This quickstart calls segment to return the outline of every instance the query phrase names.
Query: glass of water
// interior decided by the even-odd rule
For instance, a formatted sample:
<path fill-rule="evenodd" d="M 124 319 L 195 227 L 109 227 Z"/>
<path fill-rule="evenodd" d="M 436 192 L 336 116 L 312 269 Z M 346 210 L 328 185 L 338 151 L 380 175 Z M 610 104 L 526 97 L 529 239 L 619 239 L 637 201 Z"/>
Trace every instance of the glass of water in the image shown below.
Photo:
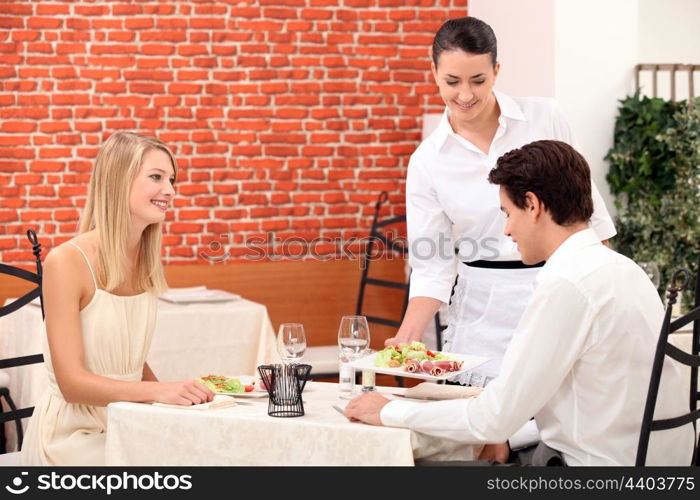
<path fill-rule="evenodd" d="M 340 323 L 338 334 L 338 341 L 341 359 L 352 362 L 364 356 L 369 347 L 370 339 L 370 332 L 366 317 L 362 316 L 343 316 Z M 345 397 L 353 397 L 355 394 L 355 373 L 352 369 L 352 387 L 349 394 Z"/>
<path fill-rule="evenodd" d="M 303 356 L 306 349 L 307 342 L 303 325 L 299 323 L 282 323 L 279 328 L 277 340 L 277 348 L 283 362 L 286 364 L 298 363 Z"/>

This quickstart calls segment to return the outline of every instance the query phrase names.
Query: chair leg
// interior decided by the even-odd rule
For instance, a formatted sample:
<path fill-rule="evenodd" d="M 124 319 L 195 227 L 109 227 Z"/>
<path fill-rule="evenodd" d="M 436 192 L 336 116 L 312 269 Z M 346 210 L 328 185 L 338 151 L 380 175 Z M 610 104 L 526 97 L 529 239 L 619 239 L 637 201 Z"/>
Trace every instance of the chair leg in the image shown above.
<path fill-rule="evenodd" d="M 22 447 L 23 441 L 23 435 L 22 424 L 21 419 L 17 418 L 15 421 L 16 425 L 17 441 L 17 450 L 20 451 Z M 16 411 L 17 409 L 9 393 L 9 389 L 3 388 L 0 393 L 6 400 L 8 405 L 12 411 Z M 4 424 L 3 426 L 2 432 L 3 436 L 2 449 L 6 451 L 6 446 L 4 432 Z"/>
<path fill-rule="evenodd" d="M 0 426 L 0 453 L 7 453 L 6 441 L 5 430 L 5 426 L 3 422 Z M 0 397 L 5 397 L 7 393 L 7 389 L 3 388 L 4 389 L 0 389 Z M 2 405 L 2 401 L 0 399 L 0 413 L 4 412 Z"/>

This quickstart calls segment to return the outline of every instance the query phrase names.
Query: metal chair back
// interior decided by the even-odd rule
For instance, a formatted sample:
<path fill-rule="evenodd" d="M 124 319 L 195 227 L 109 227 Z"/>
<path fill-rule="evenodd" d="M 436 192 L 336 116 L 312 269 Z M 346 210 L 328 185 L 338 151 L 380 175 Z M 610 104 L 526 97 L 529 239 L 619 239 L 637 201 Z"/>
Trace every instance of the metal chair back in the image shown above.
<path fill-rule="evenodd" d="M 700 410 L 697 405 L 700 400 L 700 391 L 698 391 L 698 368 L 700 364 L 700 266 L 695 289 L 695 302 L 693 310 L 672 321 L 672 309 L 677 300 L 678 294 L 686 288 L 690 282 L 691 274 L 687 269 L 682 269 L 676 272 L 673 276 L 671 285 L 668 289 L 666 310 L 654 358 L 640 434 L 636 459 L 636 466 L 645 465 L 650 435 L 654 431 L 660 431 L 683 426 L 693 422 L 694 455 L 692 461 L 695 466 L 700 466 L 700 455 L 697 444 L 697 421 L 700 417 Z M 678 362 L 690 367 L 689 411 L 682 415 L 671 418 L 655 420 L 653 417 L 657 399 L 664 361 L 667 355 Z M 669 335 L 692 322 L 693 328 L 691 352 L 687 353 L 669 342 Z"/>
<path fill-rule="evenodd" d="M 34 230 L 29 229 L 27 233 L 27 237 L 32 245 L 32 252 L 35 257 L 36 265 L 36 273 L 31 272 L 20 268 L 0 263 L 0 273 L 16 277 L 38 285 L 9 304 L 0 307 L 0 317 L 8 315 L 25 306 L 39 296 L 43 319 L 44 315 L 42 289 L 42 282 L 41 245 Z M 2 432 L 3 448 L 4 452 L 4 423 L 10 421 L 16 421 L 18 449 L 21 449 L 23 438 L 21 420 L 32 415 L 34 408 L 32 407 L 17 409 L 7 387 L 1 387 L 0 396 L 4 398 L 10 408 L 10 412 L 0 412 L 0 432 Z M 39 363 L 44 363 L 43 354 L 30 355 L 5 359 L 0 359 L 0 370 Z"/>

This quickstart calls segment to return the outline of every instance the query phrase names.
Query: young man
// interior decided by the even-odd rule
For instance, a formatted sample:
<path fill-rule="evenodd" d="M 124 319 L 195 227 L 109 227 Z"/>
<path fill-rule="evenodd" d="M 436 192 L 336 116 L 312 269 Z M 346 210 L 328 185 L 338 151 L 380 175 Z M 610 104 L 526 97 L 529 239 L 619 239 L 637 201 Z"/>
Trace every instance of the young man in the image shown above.
<path fill-rule="evenodd" d="M 424 403 L 389 400 L 373 392 L 350 401 L 344 415 L 369 424 L 409 428 L 416 431 L 468 443 L 504 443 L 534 415 L 542 443 L 562 455 L 567 465 L 633 465 L 635 457 L 654 352 L 663 316 L 663 304 L 645 273 L 632 261 L 602 245 L 588 225 L 592 210 L 590 170 L 584 158 L 565 142 L 538 141 L 503 155 L 489 175 L 489 181 L 500 186 L 500 205 L 507 218 L 505 232 L 516 244 L 525 264 L 547 261 L 537 278 L 537 287 L 504 357 L 502 372 L 477 398 Z M 692 457 L 692 425 L 652 434 L 647 459 L 649 465 L 689 465 Z M 686 394 L 682 392 L 681 370 L 672 360 L 666 359 L 655 418 L 667 418 L 687 412 Z M 503 445 L 495 445 L 492 456 L 504 458 Z"/>

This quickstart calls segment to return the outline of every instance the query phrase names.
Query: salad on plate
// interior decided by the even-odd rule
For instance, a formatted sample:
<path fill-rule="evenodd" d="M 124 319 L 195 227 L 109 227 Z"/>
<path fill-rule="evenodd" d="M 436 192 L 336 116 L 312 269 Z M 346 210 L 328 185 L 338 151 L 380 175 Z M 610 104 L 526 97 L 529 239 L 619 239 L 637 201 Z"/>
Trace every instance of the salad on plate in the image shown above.
<path fill-rule="evenodd" d="M 197 380 L 217 394 L 240 394 L 252 392 L 255 390 L 255 386 L 252 384 L 247 385 L 241 382 L 240 378 L 231 378 L 221 375 L 207 375 Z"/>
<path fill-rule="evenodd" d="M 455 359 L 446 354 L 436 351 L 428 350 L 422 342 L 415 341 L 410 343 L 401 343 L 386 347 L 377 353 L 374 359 L 374 363 L 376 367 L 385 368 L 401 368 L 410 373 L 426 373 L 432 376 L 441 376 L 448 372 L 458 371 L 462 368 L 463 362 Z"/>

